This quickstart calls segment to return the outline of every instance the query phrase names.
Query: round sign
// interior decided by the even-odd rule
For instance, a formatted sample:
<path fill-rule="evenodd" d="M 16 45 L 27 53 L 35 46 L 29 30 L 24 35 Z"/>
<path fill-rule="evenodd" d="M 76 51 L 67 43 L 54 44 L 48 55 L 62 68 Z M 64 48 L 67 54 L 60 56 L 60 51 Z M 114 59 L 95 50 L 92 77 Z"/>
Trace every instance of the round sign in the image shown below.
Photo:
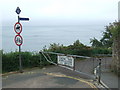
<path fill-rule="evenodd" d="M 18 35 L 16 35 L 14 39 L 15 42 L 17 46 L 21 46 L 23 42 L 23 40 L 22 36 Z"/>
<path fill-rule="evenodd" d="M 14 25 L 14 29 L 17 34 L 20 34 L 22 31 L 22 25 L 18 22 Z"/>

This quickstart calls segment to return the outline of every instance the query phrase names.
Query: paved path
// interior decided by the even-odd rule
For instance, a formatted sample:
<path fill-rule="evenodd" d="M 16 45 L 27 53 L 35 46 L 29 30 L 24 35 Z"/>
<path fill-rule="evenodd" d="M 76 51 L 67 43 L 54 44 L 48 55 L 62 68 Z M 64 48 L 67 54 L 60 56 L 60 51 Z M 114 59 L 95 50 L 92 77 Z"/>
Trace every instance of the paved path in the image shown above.
<path fill-rule="evenodd" d="M 41 69 L 34 69 L 30 71 L 27 71 L 23 73 L 19 73 L 5 76 L 2 78 L 3 84 L 2 83 L 3 88 L 14 88 L 12 87 L 21 88 L 96 88 L 93 81 L 91 80 L 94 78 L 90 78 L 94 76 L 93 74 L 93 70 L 98 64 L 99 60 L 95 59 L 96 60 L 90 59 L 85 59 L 87 60 L 77 61 L 75 63 L 76 67 L 76 70 L 83 72 L 83 73 L 80 74 L 76 72 L 63 68 L 56 66 L 49 66 L 45 68 Z M 109 74 L 103 73 L 102 74 L 102 78 L 103 82 L 109 86 L 111 86 L 112 83 L 110 83 L 113 79 L 114 78 L 113 76 L 109 76 Z M 107 65 L 109 65 L 111 60 L 111 59 L 109 56 L 108 58 L 104 58 L 104 60 L 102 60 L 102 64 L 103 64 L 102 68 L 107 68 Z M 117 86 L 113 84 L 112 88 Z"/>
<path fill-rule="evenodd" d="M 101 78 L 104 83 L 110 88 L 118 88 L 118 76 L 111 72 L 106 72 L 102 73 L 102 77 L 101 75 L 102 78 Z M 119 85 L 119 87 L 120 87 L 120 86 Z"/>
<path fill-rule="evenodd" d="M 23 73 L 19 73 L 5 76 L 3 76 L 2 80 L 3 80 L 2 84 L 3 88 L 97 88 L 91 83 L 93 82 L 89 80 L 91 79 L 81 79 L 80 77 L 76 77 L 76 75 L 74 75 L 74 72 L 72 72 L 69 70 L 66 71 L 69 72 L 75 76 L 73 77 L 74 76 L 69 76 L 65 74 L 63 74 L 66 69 L 61 68 L 57 66 L 51 66 L 53 67 L 49 67 L 41 69 L 37 69 L 29 71 Z M 62 71 L 63 69 L 63 73 Z"/>
<path fill-rule="evenodd" d="M 108 61 L 106 65 L 102 65 L 102 72 L 101 79 L 104 83 L 105 84 L 110 88 L 119 88 L 120 90 L 120 85 L 118 85 L 119 83 L 119 77 L 113 72 L 111 72 L 111 68 L 110 65 L 112 62 L 112 58 L 104 58 L 107 60 L 109 59 L 109 63 Z"/>

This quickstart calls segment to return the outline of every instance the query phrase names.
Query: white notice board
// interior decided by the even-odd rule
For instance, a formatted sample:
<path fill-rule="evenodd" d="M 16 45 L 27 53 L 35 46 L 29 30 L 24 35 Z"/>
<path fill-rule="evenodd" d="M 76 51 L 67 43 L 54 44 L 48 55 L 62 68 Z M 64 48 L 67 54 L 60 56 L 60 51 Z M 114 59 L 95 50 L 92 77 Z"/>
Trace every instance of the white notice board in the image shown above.
<path fill-rule="evenodd" d="M 58 64 L 64 65 L 72 67 L 74 67 L 74 58 L 72 56 L 68 56 L 58 55 L 57 61 L 58 59 Z"/>

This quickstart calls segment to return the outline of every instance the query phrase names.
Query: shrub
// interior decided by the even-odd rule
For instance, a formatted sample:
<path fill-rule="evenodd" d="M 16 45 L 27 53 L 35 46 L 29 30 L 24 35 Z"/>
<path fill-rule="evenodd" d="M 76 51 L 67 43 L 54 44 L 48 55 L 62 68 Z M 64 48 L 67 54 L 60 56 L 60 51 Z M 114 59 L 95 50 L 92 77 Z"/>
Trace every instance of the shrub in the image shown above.
<path fill-rule="evenodd" d="M 79 40 L 76 41 L 72 44 L 74 45 L 65 46 L 58 44 L 50 44 L 50 47 L 47 49 L 44 48 L 43 51 L 50 52 L 54 52 L 67 54 L 76 55 L 87 56 L 91 56 L 97 54 L 111 54 L 112 52 L 113 51 L 109 48 L 110 49 L 106 48 L 93 48 L 86 46 L 83 44 L 79 42 Z M 22 62 L 22 67 L 25 68 L 39 67 L 43 67 L 49 65 L 51 65 L 51 63 L 47 62 L 43 55 L 38 53 L 28 52 L 21 52 Z M 4 72 L 8 72 L 12 71 L 19 70 L 19 52 L 13 52 L 7 53 L 3 53 L 3 50 L 2 53 L 2 71 Z M 55 63 L 57 63 L 57 55 L 49 54 L 49 57 L 50 55 L 52 61 Z M 49 58 L 48 55 L 47 58 Z"/>

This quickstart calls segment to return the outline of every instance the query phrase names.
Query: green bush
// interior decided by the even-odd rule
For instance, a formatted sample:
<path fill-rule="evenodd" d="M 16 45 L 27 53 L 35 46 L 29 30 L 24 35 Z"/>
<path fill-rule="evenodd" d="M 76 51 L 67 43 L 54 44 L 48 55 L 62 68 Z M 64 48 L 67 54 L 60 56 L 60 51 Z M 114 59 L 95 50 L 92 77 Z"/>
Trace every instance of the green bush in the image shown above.
<path fill-rule="evenodd" d="M 54 44 L 50 44 L 50 47 L 44 51 L 49 51 L 47 52 L 51 51 L 54 52 L 67 54 L 78 55 L 87 56 L 91 56 L 92 52 L 92 51 L 91 47 L 86 46 L 83 44 L 79 42 L 81 41 L 77 40 L 72 44 L 74 45 L 65 46 L 58 44 L 52 43 Z"/>
<path fill-rule="evenodd" d="M 6 72 L 14 71 L 19 70 L 19 52 L 12 52 L 8 53 L 2 53 L 2 71 L 3 73 Z M 39 64 L 41 64 L 40 61 L 40 57 L 39 53 L 34 54 L 30 52 L 21 52 L 21 54 L 22 60 L 21 58 L 22 62 L 22 66 L 24 70 L 24 68 L 39 67 L 37 66 L 42 67 L 42 65 Z M 43 62 L 43 66 L 47 63 L 45 62 Z"/>
<path fill-rule="evenodd" d="M 16 52 L 17 53 L 12 52 L 10 53 L 2 54 L 2 72 L 7 72 L 17 70 L 19 69 L 19 64 L 18 57 L 18 53 Z"/>
<path fill-rule="evenodd" d="M 58 44 L 54 44 L 56 43 L 49 45 L 51 46 L 47 49 L 44 48 L 43 51 L 50 52 L 54 52 L 66 54 L 77 55 L 86 56 L 90 56 L 98 54 L 111 54 L 112 52 L 112 50 L 107 48 L 94 48 L 86 46 L 79 42 L 79 40 L 76 41 L 72 44 L 74 45 L 65 46 Z M 43 67 L 49 65 L 50 65 L 52 64 L 48 62 L 42 54 L 30 52 L 21 52 L 22 61 L 22 65 L 23 69 L 26 68 L 39 67 Z M 7 72 L 19 70 L 19 52 L 13 52 L 7 53 L 3 53 L 3 50 L 2 52 L 2 70 L 3 72 Z M 57 63 L 57 55 L 49 54 L 50 57 L 52 61 L 52 62 Z M 49 58 L 48 56 L 47 56 L 46 54 L 47 58 Z"/>
<path fill-rule="evenodd" d="M 112 54 L 112 49 L 104 48 L 94 48 L 93 47 L 92 52 L 93 55 L 98 54 Z"/>

